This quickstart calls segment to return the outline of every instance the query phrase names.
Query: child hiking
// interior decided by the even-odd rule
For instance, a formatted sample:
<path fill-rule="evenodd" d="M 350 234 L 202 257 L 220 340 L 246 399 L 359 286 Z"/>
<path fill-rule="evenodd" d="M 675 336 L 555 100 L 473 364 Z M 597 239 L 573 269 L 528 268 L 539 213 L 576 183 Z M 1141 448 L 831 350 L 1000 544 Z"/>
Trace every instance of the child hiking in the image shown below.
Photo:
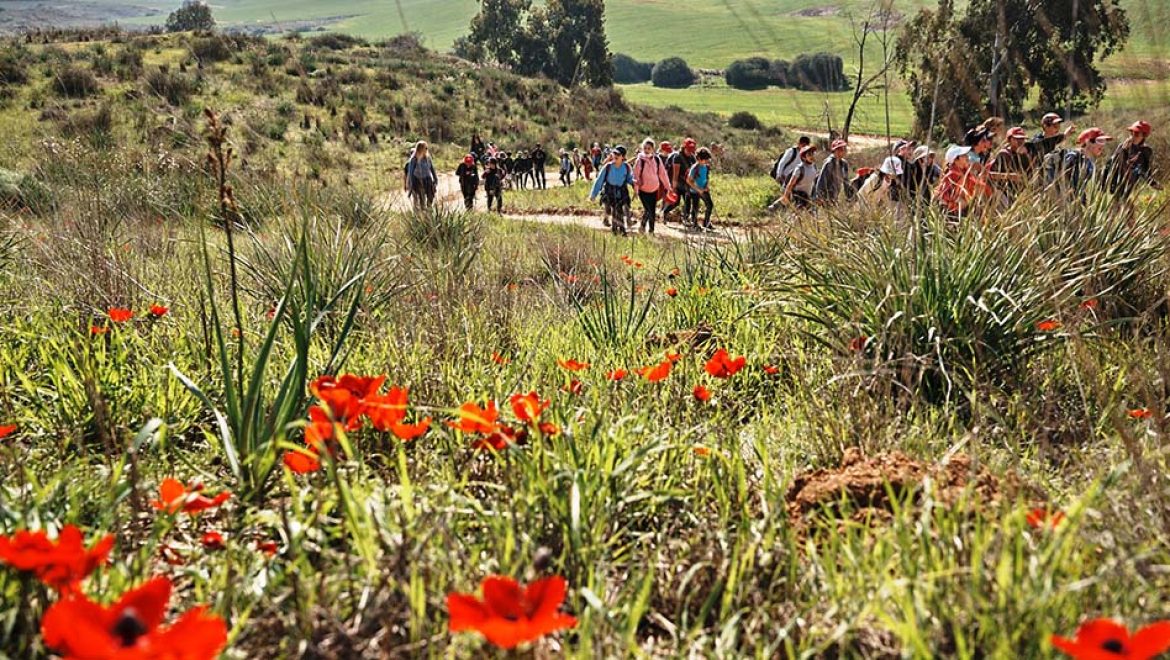
<path fill-rule="evenodd" d="M 646 138 L 642 144 L 642 149 L 637 156 L 636 164 L 634 168 L 634 179 L 639 199 L 643 207 L 643 214 L 640 226 L 640 231 L 654 234 L 658 200 L 666 196 L 670 188 L 670 184 L 665 166 L 660 157 L 656 154 L 654 139 Z"/>
<path fill-rule="evenodd" d="M 624 146 L 618 145 L 611 153 L 612 160 L 601 167 L 590 194 L 590 201 L 596 200 L 600 193 L 606 210 L 603 221 L 615 234 L 620 231 L 623 235 L 627 234 L 627 219 L 630 207 L 630 198 L 629 187 L 635 184 L 632 168 L 625 162 L 626 150 Z"/>
<path fill-rule="evenodd" d="M 430 209 L 433 204 L 437 185 L 437 175 L 425 141 L 418 141 L 407 163 L 403 186 L 405 191 L 412 197 L 415 211 Z"/>
<path fill-rule="evenodd" d="M 498 213 L 502 214 L 502 199 L 504 184 L 504 179 L 506 174 L 499 166 L 497 159 L 493 157 L 488 159 L 484 172 L 483 177 L 484 186 L 487 200 L 487 209 L 490 213 L 492 205 L 494 199 L 497 205 L 496 209 Z"/>
<path fill-rule="evenodd" d="M 458 178 L 466 209 L 471 210 L 474 206 L 475 196 L 479 186 L 479 176 L 474 154 L 467 154 L 458 167 L 455 173 Z"/>
<path fill-rule="evenodd" d="M 711 160 L 711 153 L 705 146 L 697 151 L 695 164 L 687 171 L 686 183 L 693 200 L 690 206 L 689 222 L 693 226 L 699 226 L 707 232 L 713 232 L 714 228 L 711 223 L 711 217 L 714 207 L 710 192 Z M 703 201 L 704 209 L 704 220 L 702 225 L 697 225 L 698 201 Z"/>

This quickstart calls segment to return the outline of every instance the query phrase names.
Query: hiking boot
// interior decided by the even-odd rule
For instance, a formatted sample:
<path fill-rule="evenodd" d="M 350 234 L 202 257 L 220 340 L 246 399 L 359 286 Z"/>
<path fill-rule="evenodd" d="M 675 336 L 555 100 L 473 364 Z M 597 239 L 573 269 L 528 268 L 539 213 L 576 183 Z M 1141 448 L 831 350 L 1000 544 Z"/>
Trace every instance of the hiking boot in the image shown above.
<path fill-rule="evenodd" d="M 707 232 L 710 233 L 715 232 L 715 227 L 714 229 L 713 225 L 709 222 L 703 225 L 702 224 L 702 229 Z"/>
<path fill-rule="evenodd" d="M 603 225 L 606 227 L 610 227 L 611 223 L 610 219 L 608 215 L 604 215 L 606 216 L 603 216 Z"/>

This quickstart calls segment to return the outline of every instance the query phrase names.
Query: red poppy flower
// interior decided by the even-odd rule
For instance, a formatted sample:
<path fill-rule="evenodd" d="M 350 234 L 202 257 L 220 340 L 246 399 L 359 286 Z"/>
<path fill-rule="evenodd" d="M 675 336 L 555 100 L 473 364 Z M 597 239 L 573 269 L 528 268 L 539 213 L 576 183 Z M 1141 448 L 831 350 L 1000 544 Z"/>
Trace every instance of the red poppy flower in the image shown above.
<path fill-rule="evenodd" d="M 3 439 L 10 435 L 16 431 L 18 427 L 14 425 L 0 425 L 0 439 Z"/>
<path fill-rule="evenodd" d="M 450 427 L 465 433 L 475 433 L 489 435 L 495 432 L 499 427 L 497 422 L 498 412 L 495 401 L 488 401 L 487 406 L 483 408 L 474 403 L 470 402 L 463 404 L 458 411 L 459 419 L 455 421 L 447 421 L 446 424 Z"/>
<path fill-rule="evenodd" d="M 668 359 L 656 365 L 647 366 L 637 370 L 637 373 L 645 378 L 648 382 L 659 382 L 665 379 L 669 376 L 673 363 Z"/>
<path fill-rule="evenodd" d="M 509 364 L 511 360 L 509 358 L 505 357 L 498 352 L 493 352 L 491 359 L 493 362 L 499 365 L 505 365 Z"/>
<path fill-rule="evenodd" d="M 376 394 L 386 379 L 386 375 L 364 377 L 351 374 L 343 374 L 338 377 L 327 375 L 320 376 L 310 384 L 310 392 L 322 399 L 322 392 L 339 389 L 347 391 L 359 400 Z"/>
<path fill-rule="evenodd" d="M 711 449 L 707 447 L 699 445 L 695 445 L 692 449 L 693 453 L 697 456 L 701 458 L 705 458 L 711 456 Z"/>
<path fill-rule="evenodd" d="M 1081 303 L 1080 308 L 1087 310 L 1093 310 L 1097 308 L 1100 302 L 1096 299 L 1087 299 Z"/>
<path fill-rule="evenodd" d="M 90 334 L 94 336 L 106 334 L 109 330 L 109 326 L 95 325 L 90 325 Z"/>
<path fill-rule="evenodd" d="M 169 312 L 169 308 L 161 305 L 156 304 L 151 306 L 149 312 L 151 316 L 155 318 L 159 318 L 168 314 Z"/>
<path fill-rule="evenodd" d="M 258 540 L 256 545 L 257 550 L 269 557 L 272 557 L 276 555 L 278 551 L 278 545 L 275 541 Z"/>
<path fill-rule="evenodd" d="M 540 433 L 545 436 L 554 436 L 559 434 L 561 429 L 558 425 L 552 422 L 541 422 L 538 426 Z"/>
<path fill-rule="evenodd" d="M 110 320 L 116 323 L 123 323 L 133 319 L 133 313 L 130 309 L 122 308 L 118 308 L 110 308 L 107 313 Z"/>
<path fill-rule="evenodd" d="M 510 401 L 514 415 L 520 421 L 530 424 L 538 424 L 541 414 L 549 407 L 550 403 L 547 399 L 542 401 L 536 392 L 533 391 L 527 394 L 515 394 L 511 396 Z"/>
<path fill-rule="evenodd" d="M 525 438 L 527 433 L 524 430 L 518 431 L 507 426 L 500 425 L 496 430 L 488 434 L 484 434 L 473 442 L 472 448 L 476 450 L 486 450 L 491 449 L 497 451 L 502 451 L 510 445 L 515 443 Z"/>
<path fill-rule="evenodd" d="M 397 422 L 392 425 L 390 429 L 391 433 L 399 439 L 403 441 L 409 441 L 421 436 L 428 430 L 432 422 L 432 417 L 426 417 L 416 423 L 412 424 L 401 422 Z"/>
<path fill-rule="evenodd" d="M 735 358 L 731 358 L 726 350 L 721 348 L 709 359 L 705 365 L 706 372 L 712 376 L 718 378 L 729 378 L 739 371 L 746 363 L 745 357 L 741 356 Z"/>
<path fill-rule="evenodd" d="M 710 391 L 704 386 L 700 384 L 695 386 L 692 392 L 694 397 L 701 402 L 708 402 L 711 397 Z"/>
<path fill-rule="evenodd" d="M 580 362 L 574 359 L 558 359 L 557 364 L 562 368 L 572 372 L 578 372 L 589 368 L 591 364 Z"/>
<path fill-rule="evenodd" d="M 1063 324 L 1059 321 L 1054 319 L 1049 319 L 1044 321 L 1037 323 L 1036 328 L 1041 331 L 1045 332 L 1049 332 L 1057 330 L 1061 328 Z"/>
<path fill-rule="evenodd" d="M 665 354 L 665 359 L 672 363 L 677 363 L 681 358 L 681 354 L 677 352 L 671 351 L 667 351 Z"/>
<path fill-rule="evenodd" d="M 64 597 L 52 605 L 43 615 L 41 630 L 46 646 L 69 658 L 172 658 L 184 660 L 214 660 L 227 643 L 227 628 L 222 618 L 208 613 L 206 606 L 195 607 L 181 616 L 171 626 L 162 626 L 172 588 L 170 580 L 165 577 L 157 577 L 126 593 L 115 603 L 109 606 L 102 606 L 77 593 Z"/>
<path fill-rule="evenodd" d="M 1128 411 L 1128 416 L 1133 419 L 1148 419 L 1152 417 L 1153 413 L 1149 408 L 1144 407 L 1133 409 Z"/>
<path fill-rule="evenodd" d="M 406 418 L 408 403 L 408 388 L 390 387 L 386 395 L 372 394 L 361 400 L 360 405 L 361 410 L 368 418 L 376 430 L 383 432 L 389 432 L 394 425 L 402 422 Z"/>
<path fill-rule="evenodd" d="M 608 372 L 607 375 L 607 379 L 611 381 L 620 381 L 624 379 L 628 374 L 627 370 L 621 369 L 616 369 Z"/>
<path fill-rule="evenodd" d="M 178 480 L 171 478 L 166 478 L 160 485 L 160 499 L 152 501 L 152 506 L 156 509 L 172 514 L 182 511 L 183 513 L 194 514 L 219 506 L 231 497 L 231 493 L 227 491 L 221 492 L 213 498 L 209 498 L 199 493 L 200 488 L 196 487 L 189 490 Z"/>
<path fill-rule="evenodd" d="M 318 454 L 314 453 L 311 455 L 305 453 L 294 451 L 289 451 L 284 453 L 283 458 L 283 463 L 288 469 L 297 474 L 305 474 L 318 471 L 321 467 Z"/>
<path fill-rule="evenodd" d="M 1160 621 L 1139 629 L 1132 636 L 1124 625 L 1111 619 L 1096 619 L 1083 622 L 1078 629 L 1073 640 L 1055 635 L 1050 640 L 1054 647 L 1070 657 L 1080 660 L 1107 660 L 1111 658 L 1134 660 L 1150 660 L 1170 650 L 1170 621 Z"/>
<path fill-rule="evenodd" d="M 678 288 L 671 287 L 666 289 L 665 293 L 670 297 L 676 297 L 678 294 Z"/>
<path fill-rule="evenodd" d="M 562 386 L 561 390 L 574 395 L 580 395 L 583 391 L 583 385 L 582 381 L 573 378 L 568 385 Z"/>
<path fill-rule="evenodd" d="M 762 367 L 765 374 L 771 376 L 777 375 L 780 370 L 778 366 L 767 364 Z"/>
<path fill-rule="evenodd" d="M 202 535 L 201 542 L 204 548 L 215 551 L 224 549 L 226 547 L 223 535 L 219 531 L 209 531 Z"/>
<path fill-rule="evenodd" d="M 511 649 L 521 644 L 535 641 L 550 633 L 575 627 L 578 619 L 559 611 L 565 599 L 567 586 L 565 579 L 559 576 L 543 578 L 523 587 L 510 577 L 490 576 L 482 581 L 482 601 L 473 594 L 454 593 L 448 594 L 447 603 L 450 619 L 449 628 L 451 632 L 472 631 L 480 632 L 491 644 L 504 649 Z"/>
<path fill-rule="evenodd" d="M 81 530 L 73 525 L 65 525 L 54 540 L 50 540 L 45 531 L 18 531 L 10 536 L 0 536 L 0 563 L 6 564 L 17 570 L 31 573 L 48 586 L 63 591 L 71 590 L 99 566 L 105 563 L 115 539 L 111 534 L 98 540 L 88 549 L 84 546 Z"/>
<path fill-rule="evenodd" d="M 1039 529 L 1043 528 L 1054 529 L 1058 527 L 1066 518 L 1065 514 L 1060 510 L 1053 511 L 1043 508 L 1034 508 L 1026 515 L 1026 522 L 1032 529 Z"/>

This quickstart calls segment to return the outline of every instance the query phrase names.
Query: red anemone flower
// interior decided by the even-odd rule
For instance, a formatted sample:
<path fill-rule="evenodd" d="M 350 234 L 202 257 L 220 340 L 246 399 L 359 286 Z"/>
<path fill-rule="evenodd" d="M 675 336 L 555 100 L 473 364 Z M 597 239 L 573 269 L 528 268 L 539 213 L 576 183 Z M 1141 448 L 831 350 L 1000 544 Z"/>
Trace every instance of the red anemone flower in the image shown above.
<path fill-rule="evenodd" d="M 538 426 L 540 433 L 545 436 L 554 436 L 559 434 L 561 429 L 558 425 L 552 422 L 541 422 Z"/>
<path fill-rule="evenodd" d="M 572 372 L 576 372 L 584 370 L 590 367 L 589 363 L 580 362 L 574 359 L 558 359 L 557 364 L 562 368 Z"/>
<path fill-rule="evenodd" d="M 1054 319 L 1049 319 L 1037 323 L 1036 328 L 1040 331 L 1045 332 L 1049 332 L 1057 330 L 1061 328 L 1063 324 L 1059 321 Z"/>
<path fill-rule="evenodd" d="M 777 375 L 780 370 L 778 366 L 767 364 L 762 367 L 765 374 L 772 376 Z"/>
<path fill-rule="evenodd" d="M 572 379 L 568 385 L 562 386 L 562 391 L 579 396 L 583 390 L 583 382 L 577 379 Z"/>
<path fill-rule="evenodd" d="M 212 530 L 202 535 L 201 540 L 203 547 L 209 550 L 221 550 L 226 547 L 224 537 L 220 532 Z"/>
<path fill-rule="evenodd" d="M 1112 658 L 1134 660 L 1150 660 L 1170 650 L 1170 621 L 1162 621 L 1151 624 L 1137 631 L 1132 636 L 1124 625 L 1111 619 L 1095 619 L 1081 623 L 1073 640 L 1055 635 L 1051 636 L 1051 643 L 1056 649 L 1073 658 L 1080 660 L 1107 660 Z"/>
<path fill-rule="evenodd" d="M 94 336 L 106 334 L 109 330 L 109 326 L 99 325 L 90 325 L 90 334 Z"/>
<path fill-rule="evenodd" d="M 394 425 L 402 422 L 406 416 L 408 404 L 408 388 L 390 387 L 387 395 L 373 394 L 366 397 L 361 401 L 361 410 L 369 419 L 376 430 L 383 432 L 389 432 Z"/>
<path fill-rule="evenodd" d="M 497 422 L 498 412 L 495 401 L 489 401 L 484 409 L 472 402 L 464 403 L 458 411 L 459 419 L 455 421 L 447 421 L 447 426 L 465 433 L 476 433 L 486 435 L 494 434 L 499 427 Z"/>
<path fill-rule="evenodd" d="M 156 304 L 150 307 L 149 312 L 152 318 L 159 318 L 168 314 L 169 312 L 169 308 L 165 306 Z"/>
<path fill-rule="evenodd" d="M 392 425 L 390 429 L 391 433 L 404 442 L 412 440 L 424 434 L 429 429 L 432 422 L 432 417 L 426 417 L 416 423 L 412 424 L 401 422 L 397 422 Z"/>
<path fill-rule="evenodd" d="M 1149 408 L 1144 407 L 1133 409 L 1128 411 L 1128 416 L 1133 419 L 1148 419 L 1152 417 L 1153 413 Z"/>
<path fill-rule="evenodd" d="M 665 379 L 669 376 L 673 363 L 668 359 L 656 365 L 647 366 L 637 370 L 637 373 L 645 378 L 648 382 L 659 382 Z"/>
<path fill-rule="evenodd" d="M 859 353 L 863 351 L 868 343 L 869 337 L 862 335 L 852 339 L 849 346 L 850 351 L 857 353 Z"/>
<path fill-rule="evenodd" d="M 0 536 L 0 563 L 6 564 L 17 570 L 31 573 L 48 586 L 63 591 L 70 591 L 98 567 L 106 562 L 115 539 L 111 534 L 98 540 L 88 549 L 84 546 L 81 530 L 73 525 L 65 525 L 54 540 L 50 540 L 44 530 L 32 532 L 26 530 L 18 531 L 10 536 Z"/>
<path fill-rule="evenodd" d="M 320 376 L 310 384 L 310 390 L 317 398 L 322 398 L 322 393 L 331 390 L 339 389 L 347 391 L 360 400 L 377 393 L 386 379 L 386 375 L 362 377 L 351 374 L 343 374 L 338 377 L 327 375 Z"/>
<path fill-rule="evenodd" d="M 608 372 L 607 375 L 607 379 L 613 381 L 620 381 L 624 379 L 628 374 L 627 370 L 621 369 L 616 369 Z"/>
<path fill-rule="evenodd" d="M 124 593 L 118 601 L 109 606 L 103 606 L 89 600 L 81 594 L 72 594 L 59 600 L 44 613 L 41 629 L 46 646 L 69 658 L 174 658 L 178 660 L 214 660 L 227 643 L 227 628 L 222 618 L 208 613 L 206 606 L 195 607 L 182 615 L 170 626 L 162 626 L 172 586 L 167 577 L 156 577 L 137 588 Z"/>
<path fill-rule="evenodd" d="M 316 453 L 308 454 L 296 451 L 286 451 L 283 456 L 283 463 L 288 469 L 297 474 L 305 474 L 318 471 L 321 467 L 319 457 Z"/>
<path fill-rule="evenodd" d="M 510 445 L 526 439 L 526 431 L 522 429 L 519 431 L 507 426 L 500 425 L 494 432 L 488 434 L 484 434 L 472 444 L 472 449 L 485 451 L 490 449 L 497 451 L 503 451 Z"/>
<path fill-rule="evenodd" d="M 327 412 L 327 416 L 331 416 L 332 420 L 342 425 L 347 432 L 356 431 L 362 427 L 362 420 L 361 416 L 365 409 L 362 399 L 356 396 L 348 389 L 335 388 L 320 391 L 316 395 L 325 407 L 321 412 Z"/>
<path fill-rule="evenodd" d="M 729 378 L 745 366 L 746 362 L 745 357 L 741 356 L 735 358 L 731 358 L 726 349 L 721 348 L 705 363 L 705 369 L 707 373 L 716 378 Z"/>
<path fill-rule="evenodd" d="M 1045 508 L 1034 508 L 1027 513 L 1026 522 L 1032 529 L 1055 529 L 1061 525 L 1067 517 L 1061 510 L 1051 511 Z"/>
<path fill-rule="evenodd" d="M 491 359 L 493 362 L 499 365 L 505 365 L 509 364 L 511 360 L 498 352 L 493 352 Z"/>
<path fill-rule="evenodd" d="M 130 309 L 122 308 L 118 308 L 110 308 L 107 313 L 110 320 L 116 323 L 123 323 L 133 319 L 133 313 Z"/>
<path fill-rule="evenodd" d="M 448 595 L 447 603 L 450 619 L 449 628 L 452 633 L 471 630 L 481 633 L 491 644 L 504 649 L 511 649 L 521 644 L 535 641 L 550 633 L 575 627 L 578 619 L 559 611 L 565 599 L 567 586 L 564 577 L 554 576 L 540 579 L 524 587 L 511 578 L 499 576 L 489 576 L 482 581 L 482 600 L 472 594 L 452 593 Z"/>
<path fill-rule="evenodd" d="M 550 403 L 549 399 L 542 400 L 536 392 L 533 391 L 527 394 L 515 394 L 511 396 L 510 401 L 514 415 L 519 420 L 528 424 L 538 424 L 542 413 L 549 407 Z"/>
<path fill-rule="evenodd" d="M 708 402 L 711 397 L 711 392 L 704 386 L 700 384 L 695 386 L 692 392 L 694 397 L 701 402 Z"/>
<path fill-rule="evenodd" d="M 212 499 L 199 493 L 200 487 L 195 487 L 190 490 L 181 482 L 173 478 L 166 478 L 160 485 L 160 499 L 152 501 L 152 506 L 156 509 L 172 514 L 180 512 L 194 514 L 219 506 L 231 497 L 231 493 L 227 491 L 221 492 Z"/>
<path fill-rule="evenodd" d="M 678 288 L 670 287 L 665 290 L 666 295 L 670 297 L 676 297 L 678 294 Z"/>
<path fill-rule="evenodd" d="M 680 353 L 673 351 L 668 350 L 665 354 L 665 359 L 672 363 L 677 363 L 682 357 Z"/>
<path fill-rule="evenodd" d="M 3 439 L 15 432 L 18 428 L 17 425 L 12 424 L 10 425 L 0 425 L 0 439 Z"/>
<path fill-rule="evenodd" d="M 327 449 L 331 455 L 336 455 L 336 444 L 335 439 L 338 433 L 339 425 L 331 419 L 329 413 L 323 408 L 319 406 L 309 406 L 309 422 L 305 429 L 305 443 L 315 450 Z"/>
<path fill-rule="evenodd" d="M 701 458 L 708 458 L 711 454 L 711 448 L 699 445 L 692 446 L 693 453 L 697 456 Z"/>

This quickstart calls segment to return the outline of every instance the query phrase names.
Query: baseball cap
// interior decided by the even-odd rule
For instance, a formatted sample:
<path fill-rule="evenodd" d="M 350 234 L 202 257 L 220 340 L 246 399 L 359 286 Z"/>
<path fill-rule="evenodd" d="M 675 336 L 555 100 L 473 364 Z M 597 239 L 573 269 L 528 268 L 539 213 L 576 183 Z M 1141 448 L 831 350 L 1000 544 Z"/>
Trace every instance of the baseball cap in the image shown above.
<path fill-rule="evenodd" d="M 463 162 L 470 165 L 474 163 L 474 159 L 473 155 L 469 154 L 464 157 Z"/>
<path fill-rule="evenodd" d="M 1083 145 L 1090 142 L 1099 143 L 1103 143 L 1112 139 L 1112 137 L 1106 134 L 1099 127 L 1092 127 L 1081 132 L 1076 142 Z"/>
<path fill-rule="evenodd" d="M 990 140 L 990 133 L 986 128 L 980 127 L 976 127 L 967 131 L 964 141 L 967 146 L 973 147 L 985 140 Z"/>
<path fill-rule="evenodd" d="M 668 152 L 672 151 L 672 147 L 671 143 L 667 141 L 662 141 L 659 146 L 660 150 L 665 151 L 663 152 Z"/>
<path fill-rule="evenodd" d="M 1010 139 L 1027 139 L 1027 132 L 1021 127 L 1017 126 L 1011 128 L 1007 133 L 1007 137 Z"/>
<path fill-rule="evenodd" d="M 967 146 L 953 145 L 947 149 L 945 156 L 945 164 L 949 165 L 959 158 L 968 155 L 971 151 L 971 147 Z"/>
<path fill-rule="evenodd" d="M 627 152 L 626 148 L 622 145 L 618 145 L 613 148 L 614 152 L 622 156 L 626 156 Z"/>
<path fill-rule="evenodd" d="M 688 137 L 684 139 L 683 144 L 683 148 L 692 148 L 696 147 L 697 143 L 694 139 Z"/>
<path fill-rule="evenodd" d="M 857 177 L 866 177 L 872 174 L 875 170 L 871 167 L 862 167 L 857 170 Z"/>
<path fill-rule="evenodd" d="M 800 149 L 799 153 L 800 157 L 809 153 L 814 153 L 817 151 L 817 147 L 814 145 L 809 145 Z"/>
<path fill-rule="evenodd" d="M 1142 119 L 1133 123 L 1128 129 L 1131 132 L 1148 136 L 1152 132 L 1152 128 L 1150 124 Z"/>
<path fill-rule="evenodd" d="M 1043 116 L 1041 120 L 1041 124 L 1045 126 L 1049 126 L 1055 124 L 1062 123 L 1063 121 L 1062 117 L 1056 113 L 1048 113 Z"/>
<path fill-rule="evenodd" d="M 930 152 L 930 149 L 928 145 L 921 145 L 916 148 L 913 153 L 912 158 L 913 161 L 917 161 L 928 156 Z"/>
<path fill-rule="evenodd" d="M 846 148 L 849 144 L 844 140 L 838 139 L 833 141 L 830 145 L 830 151 L 835 151 L 841 148 Z"/>
<path fill-rule="evenodd" d="M 896 153 L 906 146 L 913 146 L 915 142 L 908 140 L 902 139 L 897 140 L 892 148 L 892 153 Z"/>

